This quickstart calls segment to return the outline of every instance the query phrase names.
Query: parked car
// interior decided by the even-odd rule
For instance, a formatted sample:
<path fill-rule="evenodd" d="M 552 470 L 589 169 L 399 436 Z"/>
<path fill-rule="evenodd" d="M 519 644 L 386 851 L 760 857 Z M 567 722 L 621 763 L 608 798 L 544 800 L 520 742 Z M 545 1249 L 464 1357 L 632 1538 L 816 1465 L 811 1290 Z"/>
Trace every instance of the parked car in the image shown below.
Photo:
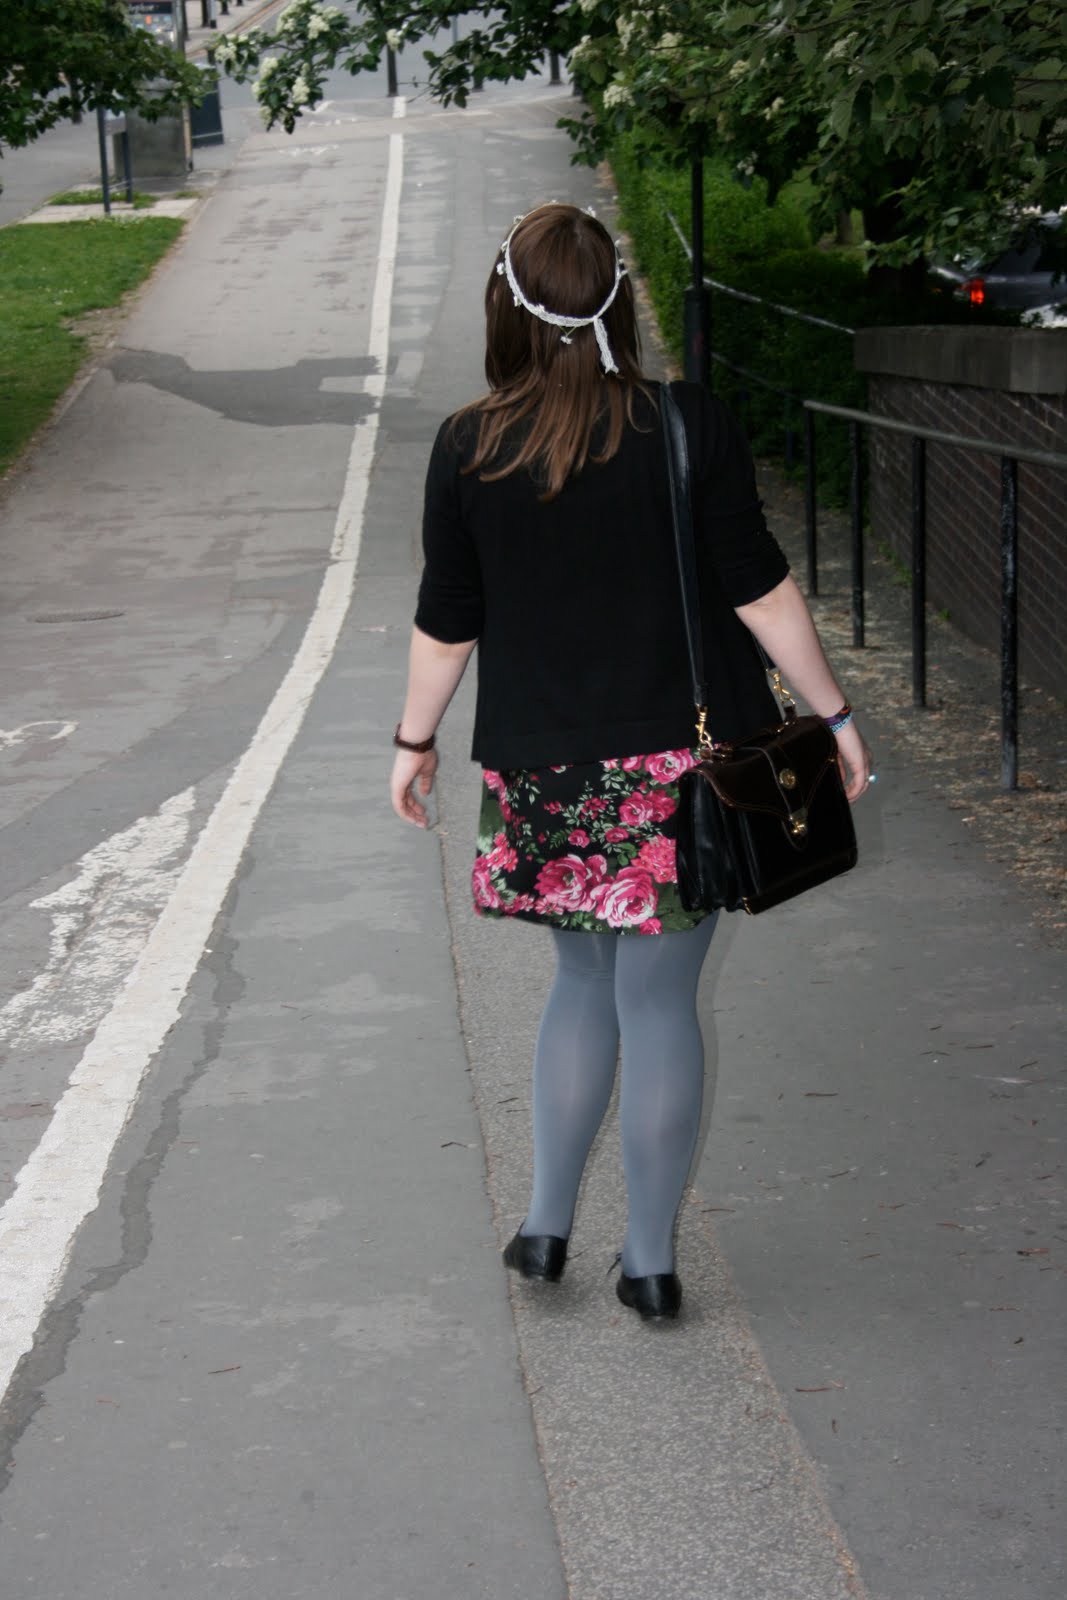
<path fill-rule="evenodd" d="M 1042 314 L 1040 318 L 1028 315 L 1026 320 L 1045 320 L 1045 314 L 1054 315 L 1058 304 L 1067 300 L 1067 235 L 1061 213 L 1051 212 L 1029 218 L 1006 250 L 991 258 L 974 256 L 932 266 L 933 275 L 951 288 L 952 292 L 974 304 Z"/>

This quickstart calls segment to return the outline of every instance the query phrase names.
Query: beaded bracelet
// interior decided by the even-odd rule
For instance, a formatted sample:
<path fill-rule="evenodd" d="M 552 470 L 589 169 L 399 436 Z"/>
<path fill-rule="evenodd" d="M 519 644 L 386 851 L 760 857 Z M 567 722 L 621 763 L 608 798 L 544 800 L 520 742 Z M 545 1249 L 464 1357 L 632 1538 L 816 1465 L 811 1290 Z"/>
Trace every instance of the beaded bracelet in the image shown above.
<path fill-rule="evenodd" d="M 851 722 L 853 718 L 853 708 L 846 702 L 839 711 L 831 716 L 822 719 L 832 734 L 836 734 Z"/>

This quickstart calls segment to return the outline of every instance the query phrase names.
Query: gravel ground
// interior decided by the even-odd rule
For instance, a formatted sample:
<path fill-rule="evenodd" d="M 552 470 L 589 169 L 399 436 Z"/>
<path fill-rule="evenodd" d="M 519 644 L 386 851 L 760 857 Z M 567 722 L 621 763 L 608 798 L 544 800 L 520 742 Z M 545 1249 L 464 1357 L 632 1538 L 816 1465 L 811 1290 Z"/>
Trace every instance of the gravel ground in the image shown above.
<path fill-rule="evenodd" d="M 892 564 L 867 545 L 866 648 L 852 648 L 847 519 L 821 510 L 819 528 L 819 597 L 810 602 L 827 648 L 861 718 L 865 707 L 896 746 L 908 753 L 925 788 L 959 815 L 961 825 L 977 839 L 989 859 L 1011 871 L 1031 904 L 1036 943 L 1058 949 L 1067 948 L 1067 726 L 1063 701 L 1028 683 L 1020 694 L 1019 790 L 1007 794 L 1000 787 L 999 661 L 994 652 L 977 646 L 931 609 L 928 624 L 928 706 L 911 707 L 910 594 Z M 803 491 L 770 462 L 760 462 L 757 472 L 769 522 L 787 551 L 802 585 L 805 569 Z"/>

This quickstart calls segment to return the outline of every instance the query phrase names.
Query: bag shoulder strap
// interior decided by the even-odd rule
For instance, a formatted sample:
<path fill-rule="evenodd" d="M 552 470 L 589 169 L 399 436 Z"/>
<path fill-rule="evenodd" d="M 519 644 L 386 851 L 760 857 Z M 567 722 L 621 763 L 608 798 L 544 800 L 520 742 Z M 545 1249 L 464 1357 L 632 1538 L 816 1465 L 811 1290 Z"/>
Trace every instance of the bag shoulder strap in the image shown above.
<path fill-rule="evenodd" d="M 700 614 L 695 540 L 693 527 L 689 452 L 684 420 L 668 382 L 660 385 L 660 414 L 665 445 L 673 529 L 694 703 L 698 718 L 706 718 L 707 704 L 702 628 Z"/>
<path fill-rule="evenodd" d="M 707 691 L 699 600 L 698 577 L 692 506 L 692 481 L 685 421 L 668 382 L 660 384 L 660 411 L 666 454 L 676 555 L 697 724 L 698 743 L 712 740 L 707 728 Z M 790 693 L 781 682 L 780 673 L 762 645 L 753 635 L 753 642 L 764 668 L 774 679 L 775 692 L 783 699 L 786 718 L 795 717 L 795 706 Z"/>

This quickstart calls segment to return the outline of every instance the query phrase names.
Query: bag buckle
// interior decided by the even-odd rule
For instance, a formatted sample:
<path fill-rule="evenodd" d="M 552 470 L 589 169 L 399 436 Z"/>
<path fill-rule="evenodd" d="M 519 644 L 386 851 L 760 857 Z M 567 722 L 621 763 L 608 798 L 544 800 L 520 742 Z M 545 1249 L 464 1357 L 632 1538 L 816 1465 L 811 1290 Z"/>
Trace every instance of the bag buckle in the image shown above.
<path fill-rule="evenodd" d="M 784 717 L 787 722 L 792 720 L 796 711 L 796 704 L 793 695 L 782 679 L 782 674 L 780 668 L 772 668 L 771 673 L 773 691 L 779 700 Z"/>

